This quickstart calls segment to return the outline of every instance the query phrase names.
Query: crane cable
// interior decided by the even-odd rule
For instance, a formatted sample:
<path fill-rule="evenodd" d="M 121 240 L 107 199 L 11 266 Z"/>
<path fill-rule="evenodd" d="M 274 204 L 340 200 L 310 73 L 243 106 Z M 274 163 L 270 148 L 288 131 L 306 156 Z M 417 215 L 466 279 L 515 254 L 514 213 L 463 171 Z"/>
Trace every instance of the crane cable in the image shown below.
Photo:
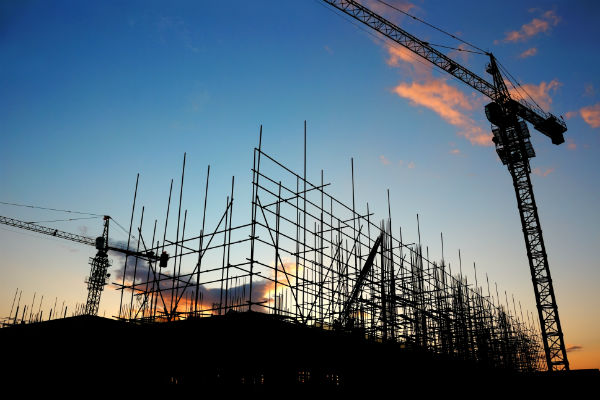
<path fill-rule="evenodd" d="M 439 44 L 435 44 L 427 42 L 423 42 L 433 47 L 439 47 L 454 50 L 462 52 L 466 52 L 474 54 L 487 55 L 489 54 L 487 53 L 483 53 L 478 51 L 474 51 L 465 49 L 448 46 Z"/>
<path fill-rule="evenodd" d="M 521 101 L 531 108 L 537 108 L 537 111 L 543 115 L 547 114 L 543 109 L 533 98 L 527 91 L 509 71 L 497 60 L 496 61 L 501 71 L 505 73 L 508 80 L 513 87 L 522 98 Z M 525 97 L 527 97 L 536 107 L 529 103 Z M 527 95 L 525 96 L 518 91 L 521 90 Z"/>
<path fill-rule="evenodd" d="M 454 39 L 459 41 L 475 49 L 479 50 L 480 53 L 471 51 L 471 52 L 481 54 L 489 55 L 489 52 L 486 51 L 458 37 L 421 19 L 398 8 L 382 0 L 375 0 L 378 2 L 399 12 L 409 17 L 430 27 L 449 36 Z M 459 50 L 468 51 L 463 49 L 455 49 Z"/>
<path fill-rule="evenodd" d="M 90 219 L 96 219 L 101 217 L 95 216 L 92 217 L 82 217 L 78 218 L 62 219 L 53 220 L 35 221 L 25 221 L 26 223 L 31 224 L 48 223 L 59 222 L 72 221 Z"/>
<path fill-rule="evenodd" d="M 334 14 L 335 15 L 351 24 L 368 35 L 374 38 L 378 42 L 384 45 L 390 43 L 394 48 L 403 49 L 407 48 L 390 39 L 374 33 L 370 30 L 365 29 L 361 24 L 357 24 L 356 21 L 350 18 L 345 14 L 339 13 L 336 8 L 326 7 L 321 0 L 314 0 L 315 2 Z M 439 72 L 439 69 L 433 68 L 431 63 L 423 61 L 423 58 L 410 51 L 406 55 L 426 68 L 432 68 L 432 72 L 433 71 Z M 431 46 L 438 46 L 460 51 L 470 52 L 478 54 L 482 53 L 473 52 L 468 50 L 439 45 L 428 44 Z M 462 82 L 451 73 L 450 77 L 458 82 Z"/>
<path fill-rule="evenodd" d="M 97 217 L 103 217 L 103 215 L 92 213 L 83 212 L 70 210 L 59 209 L 43 207 L 39 206 L 22 204 L 6 202 L 0 201 L 0 204 L 16 206 L 23 207 L 46 210 L 62 212 L 77 214 L 86 215 Z"/>
<path fill-rule="evenodd" d="M 73 218 L 42 221 L 26 221 L 29 223 L 45 223 L 56 222 L 71 221 L 104 217 L 105 215 L 98 214 L 92 213 L 69 210 L 52 208 L 38 206 L 0 201 L 0 204 L 37 209 L 53 211 L 84 215 L 89 215 L 90 217 Z M 127 230 L 112 217 L 108 217 L 121 229 L 127 234 L 129 234 Z M 131 235 L 131 239 L 138 240 L 135 236 Z"/>
<path fill-rule="evenodd" d="M 385 37 L 380 34 L 376 34 L 370 29 L 367 30 L 362 24 L 358 24 L 355 20 L 348 17 L 347 15 L 340 12 L 335 8 L 325 6 L 321 0 L 313 0 L 318 4 L 323 7 L 327 10 L 335 15 L 351 24 L 358 29 L 362 31 L 368 35 L 372 37 L 378 42 L 382 44 L 388 44 L 388 40 L 394 48 L 403 49 L 407 48 L 390 39 Z M 417 62 L 428 68 L 431 68 L 431 63 L 423 61 L 422 57 L 418 56 L 412 52 L 408 52 L 408 56 Z"/>
<path fill-rule="evenodd" d="M 133 235 L 129 235 L 129 232 L 120 224 L 112 217 L 108 217 L 122 230 L 126 233 L 126 235 L 130 236 L 134 241 L 137 240 L 137 237 Z"/>

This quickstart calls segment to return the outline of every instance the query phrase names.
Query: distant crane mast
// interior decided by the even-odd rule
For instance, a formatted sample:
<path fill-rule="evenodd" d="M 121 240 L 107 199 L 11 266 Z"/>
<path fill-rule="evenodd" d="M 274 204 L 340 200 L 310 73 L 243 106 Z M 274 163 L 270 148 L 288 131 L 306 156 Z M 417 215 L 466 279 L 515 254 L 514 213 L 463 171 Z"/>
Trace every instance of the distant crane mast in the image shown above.
<path fill-rule="evenodd" d="M 95 239 L 86 236 L 74 234 L 28 222 L 22 221 L 8 217 L 0 216 L 0 224 L 6 225 L 43 234 L 76 242 L 95 247 L 97 251 L 96 255 L 89 261 L 91 267 L 90 274 L 86 279 L 88 290 L 88 294 L 84 312 L 87 315 L 97 315 L 98 313 L 101 295 L 109 277 L 108 268 L 112 265 L 111 261 L 108 257 L 108 251 L 114 251 L 137 257 L 141 257 L 150 261 L 159 261 L 161 267 L 166 266 L 168 259 L 168 254 L 164 252 L 160 257 L 156 256 L 153 251 L 147 252 L 137 252 L 122 248 L 110 246 L 108 238 L 110 216 L 104 216 L 103 234 Z"/>
<path fill-rule="evenodd" d="M 462 81 L 492 100 L 485 108 L 486 116 L 492 124 L 493 141 L 502 163 L 507 166 L 512 177 L 520 216 L 534 289 L 548 371 L 569 369 L 569 365 L 544 243 L 530 176 L 531 169 L 529 159 L 536 156 L 530 141 L 530 135 L 525 121 L 530 122 L 537 130 L 550 138 L 553 144 L 558 145 L 564 142 L 564 133 L 567 129 L 566 124 L 555 116 L 540 109 L 536 110 L 524 102 L 512 99 L 492 53 L 486 53 L 491 59 L 486 71 L 493 76 L 493 84 L 485 80 L 434 48 L 428 43 L 417 38 L 354 0 L 322 0 L 330 5 L 366 25 Z"/>

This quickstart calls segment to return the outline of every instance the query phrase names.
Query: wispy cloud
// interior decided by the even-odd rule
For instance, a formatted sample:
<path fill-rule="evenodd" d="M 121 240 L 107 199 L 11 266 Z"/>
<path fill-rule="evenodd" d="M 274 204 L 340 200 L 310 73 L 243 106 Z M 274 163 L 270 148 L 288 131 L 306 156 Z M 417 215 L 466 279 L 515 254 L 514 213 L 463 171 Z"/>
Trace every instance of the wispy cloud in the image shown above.
<path fill-rule="evenodd" d="M 403 68 L 405 73 L 410 76 L 420 79 L 426 79 L 432 76 L 432 65 L 425 61 L 421 60 L 419 56 L 416 55 L 405 47 L 395 46 L 387 44 L 386 49 L 388 53 L 388 57 L 385 59 L 387 64 L 392 67 Z"/>
<path fill-rule="evenodd" d="M 449 143 L 450 147 L 449 154 L 450 154 L 458 156 L 463 155 L 461 151 L 457 146 L 455 142 L 451 142 Z"/>
<path fill-rule="evenodd" d="M 537 85 L 533 84 L 523 84 L 520 86 L 525 92 L 531 96 L 540 107 L 545 110 L 549 110 L 552 103 L 552 99 L 551 95 L 562 85 L 557 79 L 553 79 L 551 82 L 544 82 L 544 81 Z M 516 99 L 523 99 L 524 95 L 522 91 L 517 91 L 515 88 L 510 91 L 511 96 Z"/>
<path fill-rule="evenodd" d="M 600 103 L 596 103 L 596 104 L 591 106 L 580 108 L 579 112 L 584 121 L 593 128 L 597 128 L 600 127 Z"/>
<path fill-rule="evenodd" d="M 578 111 L 570 111 L 564 114 L 564 118 L 568 120 L 578 115 L 579 114 Z"/>
<path fill-rule="evenodd" d="M 542 169 L 538 167 L 535 168 L 531 171 L 536 175 L 544 177 L 548 176 L 550 173 L 554 172 L 555 168 L 550 168 Z"/>
<path fill-rule="evenodd" d="M 474 145 L 487 146 L 492 146 L 491 134 L 486 132 L 476 124 L 474 120 L 468 116 L 467 112 L 473 110 L 476 102 L 454 87 L 447 84 L 444 78 L 431 78 L 422 82 L 401 83 L 392 90 L 399 96 L 410 100 L 412 105 L 426 107 L 438 114 L 445 121 L 459 128 L 459 134 L 467 139 Z"/>
<path fill-rule="evenodd" d="M 386 62 L 389 66 L 403 69 L 403 75 L 412 81 L 402 82 L 392 89 L 392 92 L 403 98 L 410 100 L 410 105 L 428 108 L 436 113 L 447 122 L 459 129 L 458 134 L 469 140 L 473 145 L 486 146 L 492 146 L 491 134 L 484 131 L 468 114 L 481 105 L 481 99 L 475 95 L 469 96 L 453 86 L 449 85 L 446 78 L 437 78 L 432 75 L 432 65 L 422 60 L 409 50 L 403 47 L 397 47 L 386 44 L 387 55 Z"/>
<path fill-rule="evenodd" d="M 560 17 L 558 17 L 554 11 L 550 10 L 541 14 L 539 18 L 535 18 L 531 21 L 521 26 L 519 30 L 508 31 L 503 39 L 494 41 L 495 45 L 502 42 L 506 43 L 524 41 L 541 33 L 549 32 L 553 26 L 556 26 L 560 21 Z"/>
<path fill-rule="evenodd" d="M 566 351 L 569 352 L 581 350 L 583 349 L 583 346 L 577 345 L 567 345 Z"/>
<path fill-rule="evenodd" d="M 406 162 L 406 161 L 401 159 L 396 162 L 389 159 L 383 155 L 380 155 L 379 158 L 380 163 L 385 166 L 391 166 L 396 165 L 400 168 L 404 168 L 405 167 L 409 169 L 413 169 L 417 166 L 416 165 L 414 161 L 410 161 Z"/>
<path fill-rule="evenodd" d="M 537 54 L 538 49 L 534 47 L 526 50 L 519 55 L 520 58 L 524 58 L 531 57 Z"/>
<path fill-rule="evenodd" d="M 593 84 L 589 83 L 585 85 L 584 96 L 589 97 L 594 96 L 596 92 L 594 87 Z"/>
<path fill-rule="evenodd" d="M 576 111 L 570 111 L 565 114 L 564 118 L 568 120 L 574 118 L 572 117 L 581 116 L 584 121 L 592 128 L 596 128 L 600 127 L 600 102 L 590 106 L 583 107 Z"/>
<path fill-rule="evenodd" d="M 577 149 L 577 145 L 576 144 L 572 138 L 567 138 L 567 148 L 570 150 L 575 150 Z"/>
<path fill-rule="evenodd" d="M 384 4 L 378 1 L 374 0 L 363 0 L 362 3 L 371 10 L 377 14 L 385 17 L 393 22 L 397 22 L 402 16 L 401 14 Z M 409 12 L 412 10 L 417 8 L 416 5 L 408 1 L 400 0 L 387 0 L 386 2 L 392 6 L 404 12 Z"/>

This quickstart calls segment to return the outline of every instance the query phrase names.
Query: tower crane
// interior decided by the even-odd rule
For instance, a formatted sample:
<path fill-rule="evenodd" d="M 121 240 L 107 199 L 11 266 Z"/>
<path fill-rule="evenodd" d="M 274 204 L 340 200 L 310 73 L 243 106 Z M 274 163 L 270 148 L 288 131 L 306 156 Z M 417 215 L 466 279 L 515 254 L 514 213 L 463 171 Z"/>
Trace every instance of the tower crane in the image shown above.
<path fill-rule="evenodd" d="M 0 224 L 6 225 L 35 232 L 76 242 L 95 247 L 97 251 L 96 255 L 89 261 L 91 267 L 90 274 L 86 281 L 88 289 L 88 294 L 84 313 L 87 315 L 97 315 L 98 313 L 101 294 L 105 286 L 110 275 L 107 271 L 111 265 L 111 261 L 108 257 L 108 251 L 112 251 L 135 257 L 139 257 L 148 261 L 158 261 L 161 267 L 166 267 L 169 257 L 165 251 L 158 257 L 153 251 L 141 252 L 133 251 L 125 248 L 110 246 L 108 238 L 110 216 L 104 216 L 103 234 L 95 239 L 85 236 L 71 233 L 7 217 L 0 216 Z"/>
<path fill-rule="evenodd" d="M 507 167 L 512 178 L 526 247 L 535 296 L 546 360 L 548 370 L 569 370 L 569 365 L 544 242 L 530 176 L 531 171 L 529 159 L 535 156 L 526 122 L 531 123 L 536 130 L 549 137 L 554 145 L 559 145 L 564 142 L 564 133 L 567 129 L 566 124 L 555 116 L 540 109 L 535 109 L 523 100 L 516 100 L 512 98 L 493 54 L 486 52 L 490 60 L 485 71 L 492 76 L 492 83 L 479 76 L 439 51 L 427 42 L 421 40 L 354 0 L 322 0 L 340 11 L 383 35 L 392 41 L 406 48 L 432 64 L 455 77 L 492 100 L 485 108 L 486 117 L 492 125 L 493 141 L 499 158 Z"/>

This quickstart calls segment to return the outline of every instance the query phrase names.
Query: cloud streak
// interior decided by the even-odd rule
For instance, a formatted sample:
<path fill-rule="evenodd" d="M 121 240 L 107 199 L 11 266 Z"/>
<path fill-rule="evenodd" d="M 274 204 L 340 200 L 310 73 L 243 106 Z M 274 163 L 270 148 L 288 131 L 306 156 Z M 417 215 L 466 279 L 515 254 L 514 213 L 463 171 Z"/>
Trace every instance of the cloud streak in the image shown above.
<path fill-rule="evenodd" d="M 510 43 L 524 41 L 541 33 L 545 33 L 550 31 L 552 27 L 557 25 L 560 21 L 560 17 L 558 17 L 554 11 L 550 10 L 543 13 L 539 18 L 535 18 L 531 21 L 521 26 L 519 30 L 508 31 L 503 39 L 494 41 L 495 44 L 501 43 Z"/>
<path fill-rule="evenodd" d="M 425 107 L 435 112 L 443 119 L 447 122 L 459 128 L 458 134 L 469 140 L 473 145 L 486 146 L 492 146 L 491 134 L 484 132 L 482 128 L 477 125 L 474 120 L 467 115 L 467 111 L 472 111 L 475 105 L 473 100 L 468 97 L 462 92 L 454 87 L 447 84 L 444 78 L 432 78 L 423 82 L 401 83 L 393 89 L 394 93 L 403 98 L 409 99 L 412 105 Z"/>
<path fill-rule="evenodd" d="M 432 75 L 433 66 L 423 61 L 409 50 L 403 47 L 397 47 L 390 45 L 386 45 L 387 54 L 386 62 L 389 66 L 402 69 L 405 76 L 412 78 L 412 82 L 402 82 L 393 88 L 392 92 L 402 98 L 408 99 L 413 106 L 427 108 L 439 115 L 442 119 L 459 129 L 458 134 L 470 141 L 474 146 L 492 146 L 491 134 L 484 131 L 469 115 L 474 109 L 480 105 L 480 100 L 474 96 L 469 97 L 457 88 L 448 84 L 446 78 L 437 78 Z"/>
<path fill-rule="evenodd" d="M 544 177 L 548 176 L 550 173 L 554 172 L 555 168 L 550 168 L 542 169 L 538 167 L 537 167 L 532 170 L 532 172 L 533 174 Z"/>
<path fill-rule="evenodd" d="M 367 0 L 365 4 L 363 1 L 364 5 L 377 14 L 378 14 L 392 20 L 397 20 L 402 17 L 399 13 L 393 10 L 393 9 L 382 3 L 374 0 Z M 407 13 L 413 9 L 415 9 L 416 5 L 410 2 L 401 0 L 388 0 L 387 3 L 400 10 Z"/>
<path fill-rule="evenodd" d="M 526 58 L 534 56 L 537 54 L 537 48 L 533 47 L 534 48 L 530 48 L 523 52 L 518 56 L 521 58 Z"/>
<path fill-rule="evenodd" d="M 568 347 L 567 345 L 566 351 L 569 352 L 581 350 L 583 349 L 583 346 L 577 345 L 569 345 Z"/>
<path fill-rule="evenodd" d="M 524 84 L 520 86 L 525 92 L 531 96 L 540 107 L 545 110 L 549 110 L 552 103 L 552 99 L 551 95 L 562 85 L 556 78 L 551 81 L 547 82 L 542 81 L 539 85 L 531 84 Z M 509 90 L 511 95 L 514 99 L 525 99 L 521 92 L 514 89 Z"/>
<path fill-rule="evenodd" d="M 581 116 L 588 125 L 593 128 L 597 128 L 600 127 L 600 103 L 596 103 L 596 104 L 591 106 L 580 108 L 579 112 Z"/>

